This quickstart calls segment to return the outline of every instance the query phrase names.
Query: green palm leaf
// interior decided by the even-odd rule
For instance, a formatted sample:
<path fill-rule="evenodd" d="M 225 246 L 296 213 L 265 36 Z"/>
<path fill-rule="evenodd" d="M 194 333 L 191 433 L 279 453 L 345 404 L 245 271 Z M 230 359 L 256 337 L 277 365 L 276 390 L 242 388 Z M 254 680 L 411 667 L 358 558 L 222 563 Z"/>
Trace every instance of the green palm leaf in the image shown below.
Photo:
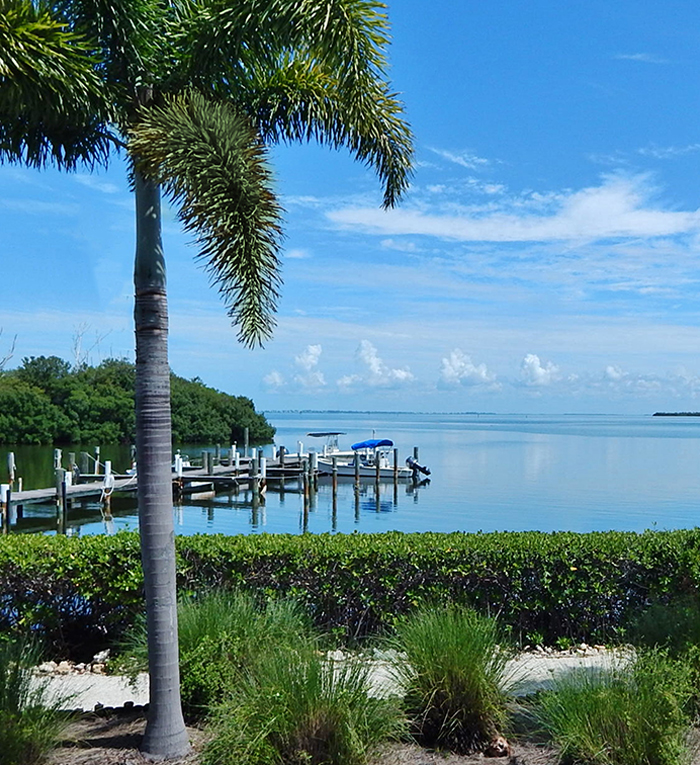
<path fill-rule="evenodd" d="M 413 152 L 411 131 L 403 118 L 403 105 L 386 83 L 370 74 L 356 77 L 341 77 L 314 61 L 298 57 L 289 57 L 268 69 L 258 68 L 251 72 L 247 80 L 231 84 L 228 96 L 239 100 L 248 111 L 266 141 L 301 141 L 313 139 L 321 143 L 328 143 L 335 148 L 347 147 L 355 157 L 375 170 L 384 186 L 384 207 L 393 207 L 408 186 L 411 174 Z"/>
<path fill-rule="evenodd" d="M 105 88 L 96 70 L 96 60 L 92 57 L 89 45 L 82 36 L 67 29 L 65 24 L 54 17 L 46 3 L 35 5 L 29 0 L 0 0 L 0 161 L 22 162 L 38 167 L 50 160 L 70 170 L 79 162 L 91 164 L 105 161 L 111 147 L 111 136 L 106 126 L 109 110 Z"/>
<path fill-rule="evenodd" d="M 250 346 L 260 344 L 271 335 L 274 325 L 274 314 L 281 284 L 279 256 L 281 209 L 271 189 L 271 174 L 267 166 L 265 149 L 247 117 L 227 104 L 212 102 L 194 91 L 184 95 L 167 99 L 163 106 L 143 110 L 139 121 L 132 130 L 129 150 L 140 171 L 163 186 L 164 190 L 180 207 L 179 216 L 186 229 L 196 234 L 200 248 L 199 254 L 229 308 L 229 314 L 239 329 L 239 340 Z"/>

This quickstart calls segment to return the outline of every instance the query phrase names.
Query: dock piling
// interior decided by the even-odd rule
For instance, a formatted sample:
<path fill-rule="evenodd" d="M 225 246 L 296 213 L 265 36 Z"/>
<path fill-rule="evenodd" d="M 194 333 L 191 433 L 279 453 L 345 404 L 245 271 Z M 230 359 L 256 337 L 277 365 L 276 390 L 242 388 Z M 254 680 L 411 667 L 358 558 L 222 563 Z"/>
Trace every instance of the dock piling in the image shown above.
<path fill-rule="evenodd" d="M 245 426 L 244 431 L 244 456 L 247 457 L 249 456 L 249 428 Z"/>
<path fill-rule="evenodd" d="M 12 486 L 14 485 L 16 468 L 15 465 L 15 457 L 14 452 L 8 452 L 7 457 L 7 464 L 9 484 Z"/>
<path fill-rule="evenodd" d="M 94 448 L 95 470 L 95 474 L 100 475 L 100 460 L 101 446 L 95 446 Z"/>

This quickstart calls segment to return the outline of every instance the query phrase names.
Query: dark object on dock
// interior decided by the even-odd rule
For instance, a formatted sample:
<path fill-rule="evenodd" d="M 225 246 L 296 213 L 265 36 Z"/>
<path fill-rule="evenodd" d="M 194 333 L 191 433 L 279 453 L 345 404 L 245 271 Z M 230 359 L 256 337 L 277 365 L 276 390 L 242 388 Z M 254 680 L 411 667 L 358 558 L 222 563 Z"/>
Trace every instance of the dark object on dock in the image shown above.
<path fill-rule="evenodd" d="M 406 464 L 413 472 L 414 479 L 418 477 L 418 472 L 428 476 L 432 473 L 428 467 L 419 464 L 414 458 L 409 456 L 406 460 Z"/>

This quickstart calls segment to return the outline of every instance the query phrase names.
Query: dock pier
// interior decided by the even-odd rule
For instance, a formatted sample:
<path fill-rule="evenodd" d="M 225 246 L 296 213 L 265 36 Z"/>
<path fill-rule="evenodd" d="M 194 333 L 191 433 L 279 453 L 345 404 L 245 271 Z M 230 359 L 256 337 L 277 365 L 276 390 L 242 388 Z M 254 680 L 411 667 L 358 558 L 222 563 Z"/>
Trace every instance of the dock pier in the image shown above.
<path fill-rule="evenodd" d="M 177 503 L 185 497 L 244 486 L 253 492 L 253 504 L 264 503 L 267 490 L 285 492 L 285 482 L 295 481 L 304 499 L 305 527 L 309 508 L 313 506 L 320 476 L 328 476 L 332 482 L 335 513 L 339 475 L 337 459 L 333 456 L 331 469 L 320 469 L 317 451 L 303 452 L 299 441 L 297 453 L 291 453 L 281 446 L 274 458 L 265 458 L 262 451 L 245 443 L 242 455 L 233 444 L 225 457 L 219 445 L 215 451 L 202 451 L 201 458 L 194 467 L 177 452 L 174 459 L 172 478 L 173 500 Z M 25 506 L 55 504 L 60 527 L 65 525 L 67 514 L 74 501 L 91 500 L 102 503 L 104 512 L 111 515 L 110 498 L 115 494 L 135 494 L 138 488 L 138 475 L 132 451 L 132 470 L 127 473 L 114 473 L 109 460 L 100 463 L 100 447 L 94 447 L 94 456 L 86 452 L 68 454 L 68 469 L 62 467 L 63 455 L 61 449 L 54 449 L 55 484 L 46 488 L 23 490 L 21 477 L 16 476 L 14 454 L 8 453 L 8 484 L 0 484 L 0 534 L 9 532 L 12 518 L 22 519 Z M 352 477 L 357 494 L 360 488 L 360 460 L 356 452 Z M 398 484 L 398 450 L 394 450 L 393 482 Z M 370 478 L 364 473 L 365 480 L 390 480 L 377 469 Z"/>

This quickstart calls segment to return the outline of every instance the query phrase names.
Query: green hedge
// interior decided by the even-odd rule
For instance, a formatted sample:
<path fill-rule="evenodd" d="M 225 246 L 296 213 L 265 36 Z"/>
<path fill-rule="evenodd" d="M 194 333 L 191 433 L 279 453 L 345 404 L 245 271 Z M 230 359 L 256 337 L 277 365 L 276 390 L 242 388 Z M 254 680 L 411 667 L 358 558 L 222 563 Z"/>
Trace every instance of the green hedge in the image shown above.
<path fill-rule="evenodd" d="M 501 618 L 525 642 L 542 639 L 548 644 L 563 636 L 576 640 L 613 641 L 624 637 L 625 624 L 650 603 L 697 592 L 700 581 L 700 529 L 642 533 L 605 532 L 588 534 L 523 532 L 480 534 L 403 533 L 332 535 L 193 536 L 177 538 L 179 587 L 183 593 L 218 587 L 241 587 L 266 596 L 292 594 L 305 603 L 319 628 L 355 638 L 376 633 L 424 600 L 460 602 Z M 137 533 L 121 533 L 113 537 L 63 538 L 32 536 L 10 536 L 0 539 L 0 635 L 30 628 L 51 644 L 54 651 L 80 658 L 116 641 L 141 608 L 142 579 Z"/>

